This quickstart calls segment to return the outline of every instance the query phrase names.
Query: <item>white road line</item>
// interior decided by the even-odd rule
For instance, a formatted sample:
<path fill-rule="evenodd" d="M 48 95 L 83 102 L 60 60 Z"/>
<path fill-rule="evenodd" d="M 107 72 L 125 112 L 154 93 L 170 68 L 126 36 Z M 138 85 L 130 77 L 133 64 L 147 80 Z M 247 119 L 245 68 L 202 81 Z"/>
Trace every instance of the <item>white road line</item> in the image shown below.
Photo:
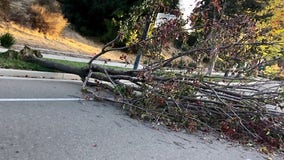
<path fill-rule="evenodd" d="M 86 99 L 82 98 L 2 98 L 4 99 L 0 99 L 0 102 L 51 102 L 66 101 L 87 101 Z M 93 100 L 92 97 L 91 99 L 87 99 L 89 100 Z"/>

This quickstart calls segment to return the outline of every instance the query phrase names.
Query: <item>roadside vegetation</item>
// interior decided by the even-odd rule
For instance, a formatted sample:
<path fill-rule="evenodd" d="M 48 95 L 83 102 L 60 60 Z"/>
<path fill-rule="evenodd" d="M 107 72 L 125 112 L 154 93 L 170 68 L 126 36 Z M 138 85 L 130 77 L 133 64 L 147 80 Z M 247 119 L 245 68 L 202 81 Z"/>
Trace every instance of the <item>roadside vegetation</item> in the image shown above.
<path fill-rule="evenodd" d="M 31 70 L 36 71 L 41 71 L 56 72 L 60 72 L 57 70 L 48 68 L 41 65 L 30 62 L 23 61 L 23 60 L 18 57 L 18 53 L 14 51 L 11 50 L 0 54 L 0 68 L 13 69 Z M 85 63 L 74 62 L 59 60 L 51 60 L 50 58 L 50 61 L 54 61 L 58 63 L 65 64 L 77 67 L 83 67 L 88 65 Z M 48 58 L 47 60 L 49 60 Z"/>
<path fill-rule="evenodd" d="M 5 53 L 0 53 L 0 68 L 13 69 L 40 71 L 55 72 L 60 72 L 60 70 L 55 69 L 51 69 L 47 67 L 42 66 L 42 65 L 29 62 L 23 60 L 16 56 L 18 53 L 10 50 L 11 51 L 9 51 Z M 88 63 L 80 62 L 76 62 L 65 60 L 50 59 L 44 58 L 44 60 L 50 61 L 52 62 L 61 64 L 71 66 L 78 68 L 84 68 L 88 67 Z M 109 66 L 107 64 L 105 65 L 101 65 L 99 66 L 104 67 L 110 69 L 124 71 L 131 70 L 126 68 L 121 67 L 117 67 Z"/>
<path fill-rule="evenodd" d="M 14 45 L 16 41 L 13 35 L 9 33 L 4 33 L 6 34 L 0 35 L 0 45 L 4 47 L 5 48 L 9 48 L 13 45 Z"/>

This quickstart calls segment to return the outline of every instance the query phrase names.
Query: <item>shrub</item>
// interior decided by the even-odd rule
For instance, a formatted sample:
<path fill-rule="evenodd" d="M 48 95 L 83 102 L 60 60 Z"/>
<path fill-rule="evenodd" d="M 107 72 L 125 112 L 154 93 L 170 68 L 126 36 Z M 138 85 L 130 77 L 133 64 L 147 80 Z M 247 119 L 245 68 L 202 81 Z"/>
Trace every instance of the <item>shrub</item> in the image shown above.
<path fill-rule="evenodd" d="M 30 11 L 31 16 L 30 17 L 31 25 L 32 29 L 38 29 L 38 31 L 43 33 L 57 36 L 60 35 L 66 26 L 67 25 L 67 21 L 63 16 L 61 13 L 51 12 L 48 11 L 45 7 L 35 4 L 36 5 L 32 5 Z"/>
<path fill-rule="evenodd" d="M 6 34 L 1 35 L 0 39 L 1 45 L 2 46 L 6 48 L 10 48 L 11 46 L 15 44 L 16 41 L 13 35 L 9 33 L 4 33 Z"/>

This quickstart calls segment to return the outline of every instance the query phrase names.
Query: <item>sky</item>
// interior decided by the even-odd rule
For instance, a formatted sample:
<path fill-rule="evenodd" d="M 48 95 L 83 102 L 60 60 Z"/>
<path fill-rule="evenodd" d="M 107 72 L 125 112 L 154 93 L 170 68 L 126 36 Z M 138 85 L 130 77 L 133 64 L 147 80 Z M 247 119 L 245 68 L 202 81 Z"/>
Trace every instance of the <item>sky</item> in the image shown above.
<path fill-rule="evenodd" d="M 182 11 L 184 15 L 183 16 L 184 19 L 187 19 L 188 15 L 189 17 L 191 13 L 194 8 L 195 8 L 196 4 L 199 0 L 179 0 L 179 7 L 181 11 Z M 190 24 L 189 24 L 185 27 L 188 28 L 189 28 Z"/>
<path fill-rule="evenodd" d="M 195 7 L 198 1 L 201 1 L 199 0 L 179 0 L 179 7 L 181 11 L 183 14 L 183 19 L 187 20 L 190 15 Z M 159 27 L 158 26 L 173 18 L 175 18 L 175 16 L 170 14 L 164 13 L 159 13 L 157 16 L 155 23 L 155 27 Z M 187 28 L 189 32 L 190 30 L 190 20 L 189 22 L 185 27 L 186 30 Z"/>

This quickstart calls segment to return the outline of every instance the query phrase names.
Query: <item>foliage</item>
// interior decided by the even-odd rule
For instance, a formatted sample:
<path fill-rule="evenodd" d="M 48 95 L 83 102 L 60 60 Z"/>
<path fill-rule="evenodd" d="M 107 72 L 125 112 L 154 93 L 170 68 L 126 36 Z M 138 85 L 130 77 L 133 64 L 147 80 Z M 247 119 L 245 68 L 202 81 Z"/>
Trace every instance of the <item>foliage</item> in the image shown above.
<path fill-rule="evenodd" d="M 258 41 L 263 42 L 273 42 L 276 44 L 269 46 L 260 46 L 258 49 L 262 56 L 269 60 L 274 58 L 284 56 L 283 52 L 284 48 L 284 21 L 282 17 L 284 16 L 284 5 L 283 1 L 279 0 L 270 0 L 269 5 L 264 9 L 257 14 L 258 17 L 263 17 L 263 15 L 267 15 L 270 14 L 270 16 L 259 20 L 257 23 L 258 33 Z"/>
<path fill-rule="evenodd" d="M 154 23 L 159 12 L 170 14 L 173 14 L 177 16 L 180 14 L 177 8 L 177 5 L 178 1 L 176 0 L 144 0 L 141 4 L 135 5 L 131 8 L 129 13 L 129 17 L 126 21 L 121 23 L 120 30 L 123 34 L 122 39 L 127 44 L 134 43 L 140 41 L 147 21 L 150 21 L 150 29 L 148 35 L 150 37 L 154 35 Z"/>
<path fill-rule="evenodd" d="M 169 46 L 176 38 L 185 34 L 185 32 L 180 24 L 184 23 L 180 15 L 181 15 L 177 6 L 178 2 L 177 0 L 144 0 L 140 5 L 136 5 L 132 7 L 129 13 L 129 17 L 126 21 L 121 24 L 120 28 L 120 32 L 122 35 L 120 40 L 128 46 L 130 47 L 130 52 L 135 53 L 140 52 L 138 53 L 143 53 L 143 56 L 148 57 L 150 62 L 153 63 L 164 59 L 164 55 L 161 54 L 163 49 L 167 50 L 170 48 Z M 163 24 L 158 27 L 155 24 L 156 18 L 158 13 L 170 14 L 176 16 L 176 18 L 172 19 L 166 23 Z M 137 43 L 142 42 L 137 45 L 132 45 Z M 163 31 L 167 30 L 167 32 Z"/>
<path fill-rule="evenodd" d="M 265 69 L 264 74 L 267 78 L 268 77 L 272 79 L 283 80 L 284 78 L 284 73 L 281 72 L 281 68 L 276 64 L 273 65 L 269 66 L 266 66 Z"/>
<path fill-rule="evenodd" d="M 270 3 L 270 1 L 248 0 L 233 1 L 233 0 L 226 1 L 214 0 L 202 0 L 195 9 L 194 12 L 190 18 L 192 22 L 193 32 L 190 34 L 196 36 L 196 45 L 202 44 L 205 48 L 210 46 L 214 49 L 196 57 L 195 61 L 202 62 L 205 57 L 210 57 L 210 64 L 208 70 L 208 75 L 214 69 L 217 59 L 220 59 L 222 63 L 221 68 L 217 68 L 217 70 L 227 70 L 231 68 L 236 64 L 237 64 L 239 72 L 243 72 L 245 70 L 250 70 L 265 59 L 260 49 L 262 47 L 275 47 L 275 45 L 266 44 L 265 41 L 259 41 L 259 30 L 257 27 L 257 23 L 261 20 L 267 19 L 273 15 L 269 12 L 261 13 Z M 226 45 L 227 44 L 235 45 L 228 48 L 225 52 L 219 51 L 217 47 Z M 207 56 L 203 55 L 207 54 Z"/>
<path fill-rule="evenodd" d="M 9 48 L 13 45 L 14 45 L 16 41 L 13 35 L 9 33 L 6 33 L 0 36 L 0 42 L 1 46 L 6 47 L 4 48 Z"/>

